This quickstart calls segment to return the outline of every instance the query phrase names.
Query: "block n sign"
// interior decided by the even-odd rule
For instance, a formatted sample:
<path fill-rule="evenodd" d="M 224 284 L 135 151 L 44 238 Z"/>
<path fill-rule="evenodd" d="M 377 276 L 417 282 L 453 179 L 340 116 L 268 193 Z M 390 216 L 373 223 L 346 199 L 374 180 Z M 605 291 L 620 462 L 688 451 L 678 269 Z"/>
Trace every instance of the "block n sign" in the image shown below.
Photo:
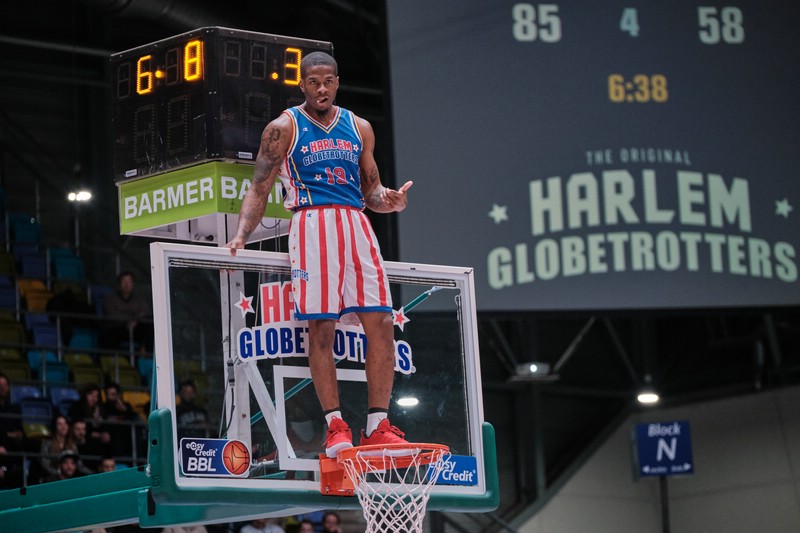
<path fill-rule="evenodd" d="M 692 454 L 689 421 L 676 421 L 672 422 L 636 424 L 635 433 L 635 468 L 639 476 L 662 476 L 690 474 L 694 472 L 694 467 Z"/>

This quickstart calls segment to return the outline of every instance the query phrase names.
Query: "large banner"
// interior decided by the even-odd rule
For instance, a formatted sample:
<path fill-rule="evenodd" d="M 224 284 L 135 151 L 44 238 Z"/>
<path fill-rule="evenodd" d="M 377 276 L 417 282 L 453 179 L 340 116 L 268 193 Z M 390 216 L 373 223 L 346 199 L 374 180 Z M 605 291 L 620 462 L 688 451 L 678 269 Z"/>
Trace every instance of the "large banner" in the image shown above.
<path fill-rule="evenodd" d="M 408 209 L 399 216 L 401 261 L 475 266 L 478 307 L 483 310 L 564 310 L 786 305 L 800 303 L 798 272 L 800 181 L 800 9 L 792 2 L 746 0 L 721 4 L 652 2 L 637 7 L 621 2 L 566 1 L 553 3 L 413 0 L 387 3 L 397 181 L 413 180 Z"/>

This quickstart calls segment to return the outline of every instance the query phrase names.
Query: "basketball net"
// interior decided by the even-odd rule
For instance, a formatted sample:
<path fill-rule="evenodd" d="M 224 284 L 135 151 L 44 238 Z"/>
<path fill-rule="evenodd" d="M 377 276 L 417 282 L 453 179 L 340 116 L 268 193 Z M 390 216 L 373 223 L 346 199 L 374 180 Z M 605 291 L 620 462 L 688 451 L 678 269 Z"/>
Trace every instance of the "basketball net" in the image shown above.
<path fill-rule="evenodd" d="M 339 451 L 337 459 L 352 482 L 367 522 L 366 533 L 421 533 L 427 505 L 432 489 L 450 454 L 448 447 L 443 445 L 411 443 L 412 444 L 363 446 Z"/>

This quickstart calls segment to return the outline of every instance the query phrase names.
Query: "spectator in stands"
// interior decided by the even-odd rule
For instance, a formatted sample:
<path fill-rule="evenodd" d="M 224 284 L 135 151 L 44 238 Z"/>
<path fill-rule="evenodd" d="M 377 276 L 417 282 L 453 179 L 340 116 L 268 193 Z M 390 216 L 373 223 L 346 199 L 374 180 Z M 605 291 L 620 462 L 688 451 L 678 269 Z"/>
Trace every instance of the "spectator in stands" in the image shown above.
<path fill-rule="evenodd" d="M 110 435 L 104 426 L 104 416 L 100 402 L 100 388 L 97 384 L 89 383 L 84 386 L 81 392 L 81 397 L 79 401 L 71 406 L 68 415 L 68 417 L 73 423 L 78 420 L 84 420 L 88 431 L 87 438 L 99 440 L 106 447 L 110 441 Z"/>
<path fill-rule="evenodd" d="M 297 519 L 301 521 L 307 521 L 311 523 L 314 531 L 314 533 L 322 533 L 322 523 L 325 515 L 325 511 L 312 511 L 307 513 L 303 513 L 296 516 Z"/>
<path fill-rule="evenodd" d="M 83 462 L 89 470 L 97 470 L 101 458 L 107 455 L 106 446 L 98 439 L 93 439 L 88 436 L 86 420 L 79 419 L 72 422 L 72 437 L 76 445 L 79 454 L 82 458 Z"/>
<path fill-rule="evenodd" d="M 335 512 L 331 511 L 327 511 L 323 518 L 323 533 L 342 533 L 340 525 L 340 519 L 339 515 Z"/>
<path fill-rule="evenodd" d="M 285 533 L 284 528 L 279 525 L 279 519 L 274 519 L 258 518 L 251 521 L 240 529 L 240 533 Z"/>
<path fill-rule="evenodd" d="M 309 520 L 303 520 L 299 522 L 298 533 L 315 533 L 313 523 Z"/>
<path fill-rule="evenodd" d="M 90 315 L 94 314 L 94 310 L 90 304 L 85 300 L 77 297 L 74 289 L 67 287 L 50 298 L 46 306 L 47 313 L 64 313 L 64 316 L 60 316 L 61 338 L 64 344 L 69 345 L 75 327 L 94 327 L 95 323 L 93 320 L 79 317 L 75 315 Z"/>
<path fill-rule="evenodd" d="M 127 271 L 119 274 L 117 278 L 115 291 L 108 293 L 103 300 L 103 310 L 105 317 L 117 320 L 115 324 L 108 326 L 103 336 L 103 344 L 106 348 L 115 349 L 132 340 L 142 351 L 152 351 L 153 329 L 151 319 L 152 313 L 149 305 L 134 293 L 134 287 L 135 281 L 132 273 Z"/>
<path fill-rule="evenodd" d="M 20 445 L 23 437 L 21 417 L 21 413 L 18 405 L 12 404 L 10 393 L 10 383 L 8 377 L 4 374 L 0 373 L 0 444 L 7 445 Z"/>
<path fill-rule="evenodd" d="M 107 430 L 111 437 L 110 446 L 112 455 L 126 458 L 132 456 L 132 441 L 137 438 L 136 434 L 137 428 L 134 424 L 141 419 L 131 405 L 122 399 L 121 389 L 118 383 L 110 382 L 105 385 L 106 400 L 100 408 L 106 422 Z"/>
<path fill-rule="evenodd" d="M 10 383 L 8 377 L 0 372 L 0 488 L 10 488 L 22 486 L 22 467 L 21 458 L 8 457 L 9 452 L 18 452 L 22 450 L 23 435 L 21 413 L 18 405 L 12 404 L 10 394 Z"/>
<path fill-rule="evenodd" d="M 71 450 L 66 450 L 61 452 L 58 458 L 58 473 L 48 478 L 47 481 L 56 481 L 74 478 L 81 475 L 78 470 L 79 455 L 75 452 Z"/>
<path fill-rule="evenodd" d="M 176 417 L 178 438 L 189 437 L 205 437 L 208 423 L 208 415 L 205 409 L 196 404 L 196 387 L 193 381 L 188 380 L 181 383 L 179 392 L 180 402 L 176 407 Z"/>
<path fill-rule="evenodd" d="M 52 438 L 41 440 L 41 446 L 40 450 L 41 454 L 39 461 L 42 470 L 40 478 L 44 479 L 48 479 L 58 475 L 60 454 L 65 451 L 72 451 L 78 454 L 78 449 L 70 430 L 69 424 L 65 416 L 61 415 L 57 415 L 54 420 L 52 430 Z"/>
<path fill-rule="evenodd" d="M 98 469 L 98 473 L 110 472 L 116 470 L 116 462 L 114 458 L 110 456 L 106 456 L 101 459 Z"/>

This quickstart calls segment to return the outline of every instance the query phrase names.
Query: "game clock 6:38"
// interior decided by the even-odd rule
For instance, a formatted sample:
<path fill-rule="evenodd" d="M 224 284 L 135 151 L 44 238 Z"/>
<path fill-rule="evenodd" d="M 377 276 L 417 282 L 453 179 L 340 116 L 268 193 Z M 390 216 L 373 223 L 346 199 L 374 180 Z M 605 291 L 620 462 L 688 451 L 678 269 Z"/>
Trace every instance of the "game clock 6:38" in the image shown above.
<path fill-rule="evenodd" d="M 668 101 L 669 97 L 667 77 L 661 74 L 636 74 L 628 78 L 620 74 L 612 74 L 608 76 L 608 96 L 610 101 L 616 103 L 664 103 Z"/>
<path fill-rule="evenodd" d="M 261 132 L 266 124 L 285 108 L 303 102 L 298 87 L 300 80 L 300 63 L 304 55 L 316 49 L 332 53 L 331 43 L 208 26 L 111 56 L 114 159 L 115 180 L 133 179 L 211 160 L 233 160 L 252 161 L 257 153 Z"/>

